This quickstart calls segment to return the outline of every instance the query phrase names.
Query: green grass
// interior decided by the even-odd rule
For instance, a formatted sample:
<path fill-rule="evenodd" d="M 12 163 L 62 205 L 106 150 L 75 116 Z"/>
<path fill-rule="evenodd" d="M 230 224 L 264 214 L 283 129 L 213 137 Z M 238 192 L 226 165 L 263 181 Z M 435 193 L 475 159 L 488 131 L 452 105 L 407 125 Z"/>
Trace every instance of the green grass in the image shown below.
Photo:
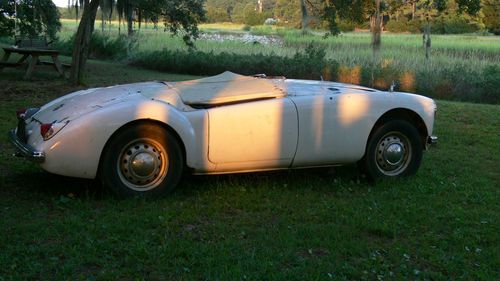
<path fill-rule="evenodd" d="M 0 184 L 0 280 L 273 280 L 498 280 L 500 276 L 499 232 L 500 140 L 500 106 L 439 101 L 435 132 L 440 138 L 440 143 L 424 154 L 423 163 L 417 175 L 409 179 L 369 185 L 353 166 L 334 168 L 219 176 L 186 176 L 179 187 L 170 197 L 156 200 L 129 199 L 118 201 L 92 181 L 67 178 L 45 173 L 34 164 L 11 156 L 13 150 L 7 142 L 6 131 L 15 126 L 14 110 L 19 107 L 32 105 L 37 106 L 75 89 L 50 72 L 35 71 L 34 81 L 19 81 L 23 70 L 5 70 L 0 77 Z M 147 71 L 107 62 L 89 61 L 88 86 L 101 86 L 155 79 L 172 80 L 187 79 L 192 77 Z"/>
<path fill-rule="evenodd" d="M 251 33 L 259 35 L 273 35 L 283 37 L 284 46 L 267 46 L 247 44 L 239 42 L 217 42 L 205 40 L 198 40 L 195 45 L 197 49 L 207 52 L 232 52 L 245 54 L 254 53 L 273 53 L 284 56 L 290 56 L 294 54 L 297 48 L 301 48 L 314 41 L 324 45 L 327 52 L 327 58 L 332 59 L 349 66 L 371 63 L 370 34 L 365 32 L 355 32 L 345 33 L 339 36 L 331 36 L 323 40 L 323 32 L 310 32 L 304 35 L 300 30 L 278 27 L 258 26 L 252 28 Z M 474 68 L 480 68 L 490 65 L 500 64 L 500 37 L 496 36 L 462 35 L 432 35 L 432 62 L 436 61 L 436 66 L 448 67 L 457 63 L 460 67 L 464 65 Z M 424 64 L 425 59 L 422 47 L 422 37 L 418 34 L 394 34 L 388 33 L 382 35 L 382 41 L 381 58 L 386 59 L 393 59 L 410 70 Z M 155 51 L 167 48 L 171 50 L 187 48 L 180 38 L 171 36 L 167 33 L 153 30 L 151 25 L 138 31 L 137 52 L 144 51 Z M 240 24 L 204 24 L 199 26 L 202 32 L 219 32 L 223 33 L 228 31 L 244 33 Z M 75 21 L 64 20 L 62 32 L 58 36 L 63 40 L 69 38 L 74 32 L 77 26 Z M 111 37 L 117 34 L 117 23 L 112 22 Z M 100 23 L 99 20 L 96 24 L 96 31 L 100 31 Z M 108 28 L 105 33 L 109 33 Z"/>

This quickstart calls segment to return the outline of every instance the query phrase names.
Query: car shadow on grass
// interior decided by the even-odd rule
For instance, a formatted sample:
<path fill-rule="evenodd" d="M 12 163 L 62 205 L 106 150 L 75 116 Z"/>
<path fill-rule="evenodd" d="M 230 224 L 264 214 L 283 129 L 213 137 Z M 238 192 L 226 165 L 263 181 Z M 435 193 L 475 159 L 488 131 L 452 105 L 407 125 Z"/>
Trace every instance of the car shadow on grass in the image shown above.
<path fill-rule="evenodd" d="M 344 167 L 286 170 L 252 173 L 245 173 L 225 175 L 184 175 L 177 188 L 167 197 L 178 200 L 182 200 L 205 194 L 217 193 L 222 194 L 229 193 L 242 188 L 249 191 L 262 192 L 273 190 L 300 192 L 335 192 L 347 188 L 354 187 L 364 189 L 369 185 L 368 181 L 352 166 Z M 99 180 L 72 178 L 49 173 L 37 168 L 32 167 L 15 171 L 4 179 L 4 187 L 0 192 L 12 194 L 22 198 L 43 197 L 58 197 L 62 196 L 93 200 L 98 200 L 115 198 L 111 192 L 104 188 Z"/>
<path fill-rule="evenodd" d="M 342 189 L 353 187 L 363 189 L 367 188 L 372 184 L 358 170 L 355 166 L 351 165 L 350 166 L 319 168 L 284 170 L 264 172 L 231 174 L 223 175 L 185 175 L 177 189 L 174 191 L 174 195 L 185 196 L 189 197 L 209 193 L 219 193 L 230 192 L 235 189 L 242 189 L 259 192 L 269 190 L 277 190 L 299 192 L 313 191 L 324 192 L 335 192 Z"/>
<path fill-rule="evenodd" d="M 99 182 L 95 180 L 83 179 L 68 177 L 52 174 L 39 169 L 31 169 L 26 171 L 22 171 L 14 174 L 5 180 L 5 186 L 1 192 L 12 193 L 19 197 L 31 197 L 35 196 L 50 197 L 56 197 L 63 196 L 94 199 L 102 199 L 110 196 L 109 192 L 103 188 Z"/>

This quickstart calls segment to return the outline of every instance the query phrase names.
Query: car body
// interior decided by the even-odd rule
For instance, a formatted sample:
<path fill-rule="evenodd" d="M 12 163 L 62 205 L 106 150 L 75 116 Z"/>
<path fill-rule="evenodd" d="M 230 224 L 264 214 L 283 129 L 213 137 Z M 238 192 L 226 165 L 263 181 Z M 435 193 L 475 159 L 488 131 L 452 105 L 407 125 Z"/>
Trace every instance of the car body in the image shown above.
<path fill-rule="evenodd" d="M 183 82 L 146 82 L 77 91 L 52 101 L 38 109 L 22 110 L 18 112 L 19 125 L 9 133 L 11 141 L 17 148 L 20 154 L 40 163 L 42 168 L 52 173 L 79 178 L 101 178 L 106 185 L 122 195 L 167 193 L 176 186 L 182 172 L 187 170 L 194 174 L 218 174 L 339 165 L 360 162 L 372 178 L 406 176 L 417 171 L 424 148 L 438 139 L 432 136 L 436 105 L 432 99 L 419 95 L 397 92 L 386 92 L 343 83 L 248 76 L 225 72 L 215 76 Z"/>

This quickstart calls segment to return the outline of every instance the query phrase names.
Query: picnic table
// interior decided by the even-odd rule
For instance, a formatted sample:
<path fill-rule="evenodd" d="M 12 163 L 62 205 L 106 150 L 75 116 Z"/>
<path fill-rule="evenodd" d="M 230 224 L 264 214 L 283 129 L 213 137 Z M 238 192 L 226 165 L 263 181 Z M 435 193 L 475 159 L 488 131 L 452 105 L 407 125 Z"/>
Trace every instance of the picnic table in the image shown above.
<path fill-rule="evenodd" d="M 43 56 L 50 56 L 52 59 L 52 63 L 48 63 L 54 65 L 56 71 L 62 76 L 64 75 L 64 71 L 61 63 L 58 58 L 59 54 L 59 51 L 51 49 L 43 49 L 31 48 L 17 47 L 14 46 L 10 47 L 3 47 L 4 55 L 0 63 L 0 71 L 5 67 L 14 67 L 21 66 L 25 61 L 29 59 L 28 65 L 24 79 L 30 79 L 37 63 L 39 63 L 39 58 Z M 9 57 L 13 53 L 17 53 L 23 56 L 16 62 L 8 62 Z"/>

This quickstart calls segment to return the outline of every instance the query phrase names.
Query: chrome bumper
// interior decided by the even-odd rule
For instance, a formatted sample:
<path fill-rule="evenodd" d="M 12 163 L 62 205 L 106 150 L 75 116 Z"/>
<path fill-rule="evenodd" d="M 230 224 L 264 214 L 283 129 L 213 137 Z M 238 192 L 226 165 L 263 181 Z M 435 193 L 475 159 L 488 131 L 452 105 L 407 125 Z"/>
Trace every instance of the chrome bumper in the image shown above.
<path fill-rule="evenodd" d="M 31 161 L 39 163 L 43 163 L 45 160 L 45 153 L 40 151 L 37 151 L 29 145 L 20 140 L 15 131 L 16 130 L 11 130 L 9 133 L 9 138 L 10 142 L 14 145 L 17 150 L 16 156 L 21 156 L 26 158 Z"/>
<path fill-rule="evenodd" d="M 427 144 L 432 145 L 434 145 L 438 143 L 438 137 L 436 136 L 429 136 L 427 140 Z"/>

